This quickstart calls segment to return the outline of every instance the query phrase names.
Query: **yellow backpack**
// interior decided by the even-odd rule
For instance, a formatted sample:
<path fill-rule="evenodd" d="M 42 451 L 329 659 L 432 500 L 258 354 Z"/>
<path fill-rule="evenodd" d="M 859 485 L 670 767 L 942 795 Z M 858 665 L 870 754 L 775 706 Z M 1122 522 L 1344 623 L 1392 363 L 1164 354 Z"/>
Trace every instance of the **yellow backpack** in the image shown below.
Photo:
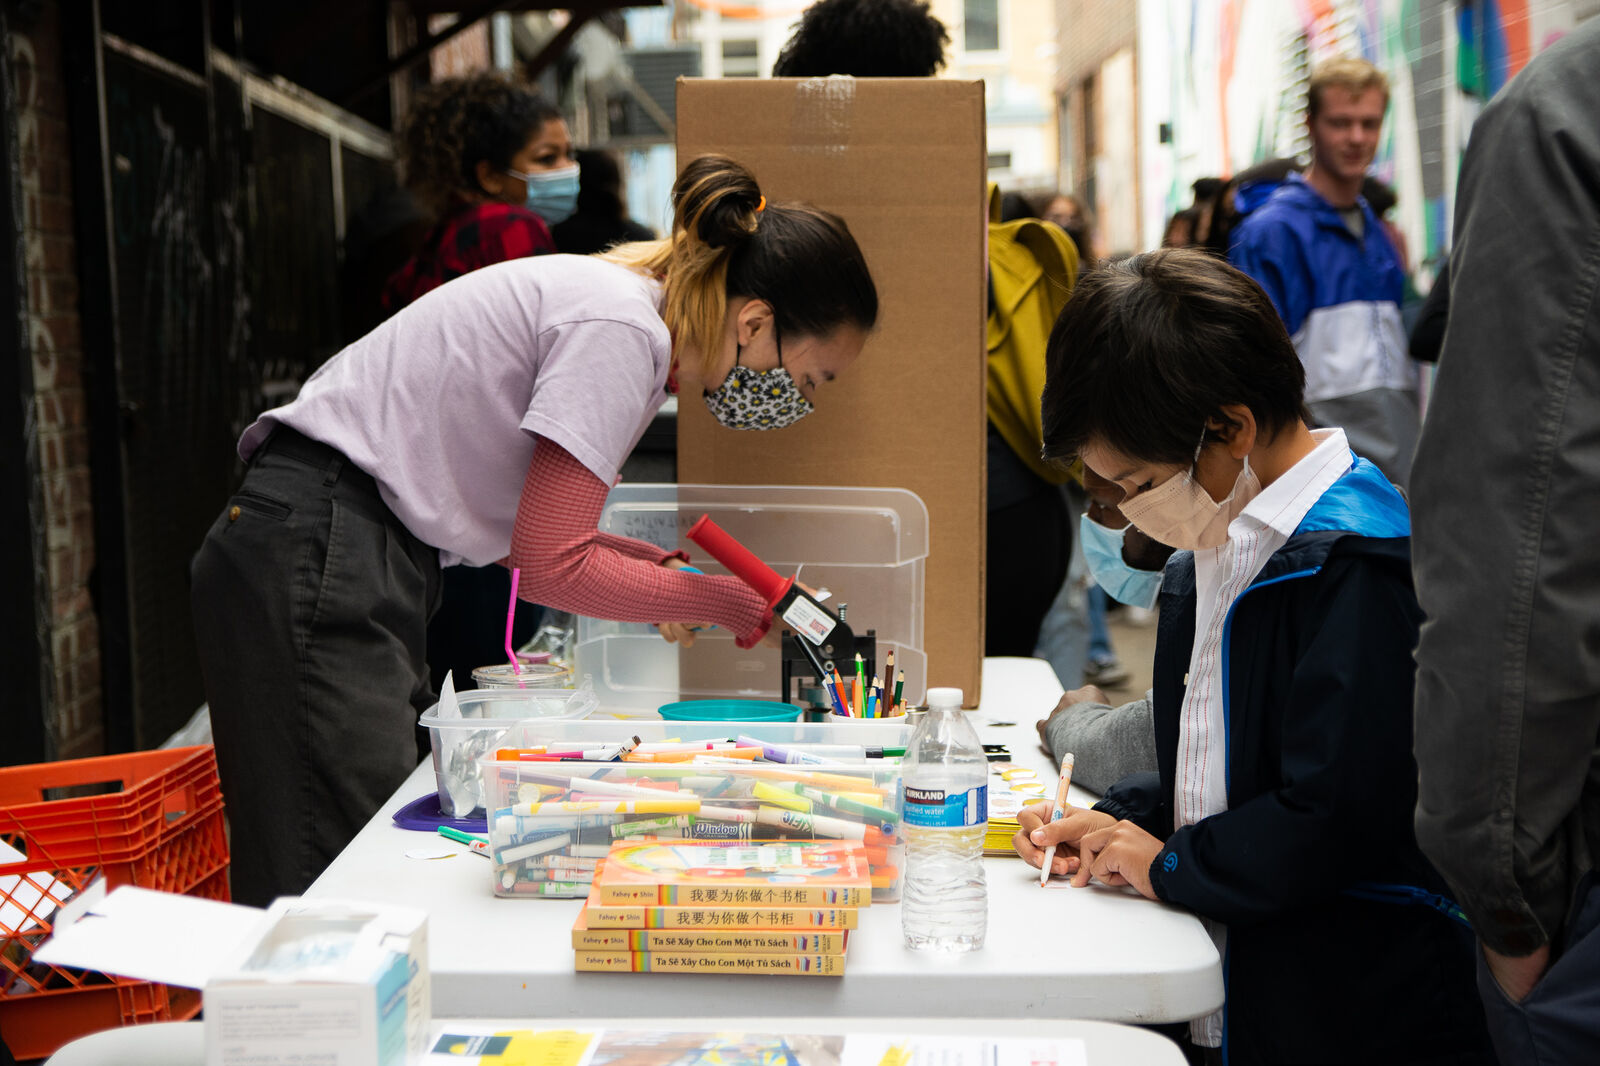
<path fill-rule="evenodd" d="M 998 186 L 989 185 L 988 264 L 992 302 L 987 321 L 987 373 L 986 402 L 988 418 L 1005 442 L 1030 469 L 1050 483 L 1060 484 L 1076 476 L 1067 468 L 1041 459 L 1042 435 L 1041 397 L 1045 379 L 1045 351 L 1050 331 L 1071 293 L 1078 270 L 1078 253 L 1070 237 L 1056 225 L 1032 218 L 1000 223 L 1000 200 Z"/>

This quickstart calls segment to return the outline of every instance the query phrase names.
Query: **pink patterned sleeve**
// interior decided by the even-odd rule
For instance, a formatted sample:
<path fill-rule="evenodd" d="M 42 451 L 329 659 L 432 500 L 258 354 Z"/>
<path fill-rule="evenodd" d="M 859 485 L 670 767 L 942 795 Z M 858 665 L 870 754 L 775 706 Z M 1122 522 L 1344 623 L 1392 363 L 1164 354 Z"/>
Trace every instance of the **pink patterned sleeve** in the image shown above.
<path fill-rule="evenodd" d="M 596 529 L 609 490 L 596 476 L 555 442 L 540 437 L 522 490 L 512 538 L 510 564 L 521 569 L 519 592 L 523 598 L 558 609 L 616 621 L 651 623 L 670 622 L 715 623 L 732 631 L 741 647 L 750 647 L 763 637 L 773 618 L 759 595 L 737 578 L 687 573 L 660 565 L 668 556 L 681 556 L 641 541 L 601 533 Z"/>
<path fill-rule="evenodd" d="M 612 549 L 626 556 L 647 561 L 659 565 L 669 559 L 679 559 L 686 563 L 689 562 L 689 556 L 681 550 L 667 550 L 647 541 L 596 531 L 593 536 L 595 544 Z"/>

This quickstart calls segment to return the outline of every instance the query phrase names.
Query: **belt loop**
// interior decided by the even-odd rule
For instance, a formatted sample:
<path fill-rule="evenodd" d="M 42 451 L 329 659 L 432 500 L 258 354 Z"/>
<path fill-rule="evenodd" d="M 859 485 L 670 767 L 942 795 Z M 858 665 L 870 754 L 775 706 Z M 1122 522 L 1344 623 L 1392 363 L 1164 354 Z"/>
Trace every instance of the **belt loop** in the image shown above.
<path fill-rule="evenodd" d="M 343 456 L 336 452 L 329 459 L 325 471 L 324 486 L 332 486 L 339 480 L 344 460 Z"/>

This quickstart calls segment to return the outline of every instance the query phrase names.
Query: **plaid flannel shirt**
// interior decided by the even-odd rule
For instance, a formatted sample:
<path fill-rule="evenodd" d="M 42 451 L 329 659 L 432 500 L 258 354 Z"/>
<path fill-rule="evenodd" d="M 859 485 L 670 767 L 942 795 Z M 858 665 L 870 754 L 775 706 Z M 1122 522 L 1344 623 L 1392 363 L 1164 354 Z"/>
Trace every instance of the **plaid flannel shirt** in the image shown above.
<path fill-rule="evenodd" d="M 387 280 L 382 297 L 384 312 L 390 315 L 442 284 L 476 269 L 511 259 L 555 252 L 554 242 L 542 218 L 521 206 L 494 201 L 463 206 L 433 227 L 416 254 Z"/>

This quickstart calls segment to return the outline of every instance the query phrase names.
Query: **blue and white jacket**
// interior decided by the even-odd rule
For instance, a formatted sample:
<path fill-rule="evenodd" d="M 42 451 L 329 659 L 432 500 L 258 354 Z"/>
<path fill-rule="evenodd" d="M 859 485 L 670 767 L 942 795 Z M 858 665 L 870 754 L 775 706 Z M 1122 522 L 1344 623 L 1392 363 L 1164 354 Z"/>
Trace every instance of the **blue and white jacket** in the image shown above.
<path fill-rule="evenodd" d="M 1305 400 L 1310 403 L 1386 388 L 1412 392 L 1417 388 L 1416 371 L 1408 356 L 1399 306 L 1404 294 L 1404 271 L 1382 224 L 1364 200 L 1357 200 L 1365 219 L 1364 238 L 1356 238 L 1338 212 L 1297 173 L 1293 173 L 1233 228 L 1228 260 L 1261 284 L 1281 316 L 1307 371 Z M 1235 201 L 1242 210 L 1251 204 L 1246 194 Z"/>
<path fill-rule="evenodd" d="M 1421 615 L 1411 586 L 1408 512 L 1398 492 L 1371 463 L 1359 459 L 1317 501 L 1295 531 L 1233 603 L 1224 621 L 1223 675 L 1227 810 L 1174 830 L 1172 807 L 1181 708 L 1194 639 L 1197 602 L 1193 554 L 1179 551 L 1169 562 L 1163 579 L 1152 696 L 1158 771 L 1131 775 L 1108 790 L 1096 809 L 1133 821 L 1166 842 L 1150 868 L 1157 896 L 1227 925 L 1223 1054 L 1230 1065 L 1329 1062 L 1492 1062 L 1474 981 L 1473 941 L 1439 876 L 1417 848 L 1411 824 L 1418 790 L 1412 753 L 1412 658 Z"/>

